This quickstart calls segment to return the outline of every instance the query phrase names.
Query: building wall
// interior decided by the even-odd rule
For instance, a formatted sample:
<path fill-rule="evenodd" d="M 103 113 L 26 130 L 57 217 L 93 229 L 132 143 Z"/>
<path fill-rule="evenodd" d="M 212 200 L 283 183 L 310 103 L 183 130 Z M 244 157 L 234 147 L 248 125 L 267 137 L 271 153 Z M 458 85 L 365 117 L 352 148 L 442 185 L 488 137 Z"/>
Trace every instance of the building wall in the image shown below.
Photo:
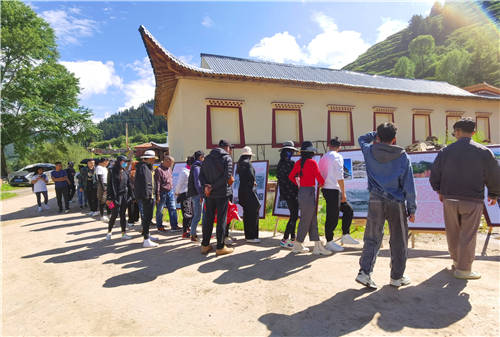
<path fill-rule="evenodd" d="M 386 93 L 367 93 L 350 89 L 309 89 L 283 85 L 257 82 L 238 82 L 193 78 L 180 78 L 168 115 L 169 134 L 168 141 L 171 154 L 179 161 L 184 161 L 187 156 L 200 149 L 207 151 L 206 126 L 207 107 L 206 98 L 212 98 L 236 100 L 243 100 L 242 110 L 245 144 L 267 144 L 258 148 L 252 145 L 254 152 L 258 150 L 260 159 L 268 159 L 275 165 L 279 158 L 278 148 L 272 148 L 272 102 L 290 102 L 301 103 L 301 120 L 304 140 L 319 141 L 327 141 L 328 113 L 327 104 L 354 106 L 352 110 L 353 129 L 355 145 L 350 148 L 358 148 L 357 137 L 373 129 L 374 106 L 394 108 L 394 121 L 398 127 L 397 144 L 405 147 L 412 143 L 413 113 L 429 113 L 430 117 L 432 135 L 444 141 L 446 137 L 447 111 L 463 112 L 463 116 L 476 118 L 476 112 L 490 112 L 490 129 L 491 143 L 496 144 L 500 143 L 500 106 L 498 102 L 492 101 Z M 322 144 L 318 143 L 318 152 L 325 152 Z M 235 148 L 235 158 L 237 159 L 241 150 Z M 284 134 L 284 130 L 277 130 L 278 135 Z M 220 131 L 220 124 L 212 128 Z M 236 125 L 235 121 L 231 119 L 230 125 Z M 213 139 L 214 144 L 219 139 Z"/>

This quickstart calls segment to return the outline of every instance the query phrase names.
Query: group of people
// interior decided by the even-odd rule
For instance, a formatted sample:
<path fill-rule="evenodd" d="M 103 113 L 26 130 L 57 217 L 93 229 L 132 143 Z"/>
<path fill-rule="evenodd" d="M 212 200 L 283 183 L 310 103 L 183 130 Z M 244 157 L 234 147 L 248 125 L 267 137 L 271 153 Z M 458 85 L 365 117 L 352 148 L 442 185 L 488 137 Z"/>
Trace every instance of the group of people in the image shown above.
<path fill-rule="evenodd" d="M 208 155 L 199 150 L 188 158 L 175 187 L 173 181 L 173 157 L 167 155 L 154 171 L 153 166 L 157 158 L 154 151 L 146 151 L 137 163 L 133 163 L 126 156 L 118 156 L 112 164 L 103 157 L 96 166 L 94 160 L 89 160 L 77 175 L 80 208 L 89 203 L 92 216 L 100 215 L 101 220 L 108 222 L 107 240 L 111 239 L 113 226 L 119 215 L 122 239 L 128 239 L 126 214 L 128 209 L 129 228 L 141 217 L 142 226 L 143 247 L 158 247 L 157 239 L 149 234 L 156 205 L 156 226 L 159 231 L 167 231 L 163 223 L 163 209 L 167 208 L 170 220 L 170 231 L 182 233 L 182 237 L 198 242 L 197 227 L 202 220 L 201 254 L 207 254 L 215 248 L 209 243 L 213 237 L 213 226 L 216 221 L 216 256 L 233 253 L 227 225 L 228 208 L 233 200 L 232 190 L 233 178 L 232 144 L 223 139 Z M 342 244 L 359 244 L 349 235 L 354 211 L 347 200 L 344 182 L 344 162 L 340 150 L 342 145 L 337 137 L 328 142 L 329 150 L 318 163 L 313 158 L 317 150 L 310 141 L 304 141 L 298 150 L 291 141 L 283 143 L 277 168 L 278 188 L 289 209 L 290 216 L 280 245 L 297 253 L 309 252 L 304 243 L 306 236 L 314 243 L 313 255 L 330 255 L 343 250 L 342 246 L 334 242 L 334 232 L 342 211 Z M 369 193 L 368 212 L 359 272 L 356 281 L 370 288 L 377 287 L 371 276 L 383 238 L 385 221 L 389 224 L 391 261 L 390 284 L 397 287 L 411 283 L 405 273 L 408 244 L 408 221 L 414 222 L 417 207 L 415 186 L 410 158 L 402 147 L 395 145 L 397 128 L 390 122 L 378 126 L 376 132 L 370 132 L 357 139 L 365 160 Z M 455 277 L 469 279 L 480 278 L 479 274 L 471 270 L 477 231 L 481 216 L 485 184 L 488 188 L 489 203 L 494 204 L 500 195 L 500 168 L 491 151 L 471 139 L 476 127 L 474 120 L 465 118 L 454 124 L 454 134 L 458 141 L 440 151 L 433 166 L 430 181 L 444 205 L 445 222 L 449 249 Z M 257 196 L 255 172 L 251 160 L 253 155 L 251 147 L 244 147 L 235 172 L 239 175 L 238 203 L 242 206 L 245 240 L 250 243 L 259 243 L 259 210 L 261 206 Z M 60 163 L 56 163 L 56 170 L 52 172 L 60 212 L 69 211 L 69 203 L 75 192 L 75 171 L 71 162 L 65 171 Z M 38 209 L 47 208 L 47 178 L 40 169 L 32 180 L 37 197 Z M 325 245 L 320 241 L 317 219 L 316 185 L 326 200 Z M 183 218 L 182 227 L 178 225 L 176 203 L 180 204 Z M 295 162 L 291 157 L 298 151 L 301 157 Z M 105 209 L 112 215 L 108 218 L 104 215 Z M 44 204 L 40 203 L 43 194 Z"/>

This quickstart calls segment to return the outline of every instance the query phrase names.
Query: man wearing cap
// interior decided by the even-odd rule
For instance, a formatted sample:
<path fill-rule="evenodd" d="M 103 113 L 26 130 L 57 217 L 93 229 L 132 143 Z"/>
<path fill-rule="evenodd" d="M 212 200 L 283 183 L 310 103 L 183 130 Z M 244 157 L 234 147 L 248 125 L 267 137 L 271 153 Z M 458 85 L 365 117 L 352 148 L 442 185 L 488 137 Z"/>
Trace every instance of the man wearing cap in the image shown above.
<path fill-rule="evenodd" d="M 280 159 L 277 166 L 277 178 L 280 198 L 283 198 L 286 202 L 290 214 L 283 238 L 280 242 L 280 246 L 287 248 L 293 248 L 295 237 L 296 225 L 298 218 L 299 207 L 298 202 L 298 186 L 291 181 L 288 177 L 293 168 L 295 163 L 291 158 L 294 153 L 298 151 L 298 149 L 294 147 L 294 142 L 292 141 L 285 142 L 280 150 Z"/>
<path fill-rule="evenodd" d="M 171 156 L 165 156 L 163 161 L 159 167 L 155 170 L 154 179 L 155 198 L 157 207 L 156 216 L 156 223 L 158 230 L 165 231 L 165 227 L 163 225 L 163 208 L 167 206 L 171 227 L 171 231 L 179 231 L 183 230 L 178 225 L 178 220 L 175 199 L 173 182 L 172 167 L 175 159 Z"/>
<path fill-rule="evenodd" d="M 198 241 L 197 232 L 197 227 L 202 215 L 203 197 L 203 188 L 201 185 L 199 178 L 202 163 L 204 160 L 204 153 L 201 151 L 196 151 L 193 156 L 195 160 L 191 168 L 188 179 L 188 197 L 192 197 L 193 207 L 193 215 L 190 232 L 191 236 L 191 241 Z"/>
<path fill-rule="evenodd" d="M 339 212 L 342 211 L 342 230 L 343 234 L 341 240 L 342 244 L 359 244 L 359 242 L 353 239 L 350 235 L 350 228 L 353 216 L 353 209 L 347 201 L 344 183 L 344 160 L 341 154 L 338 152 L 342 144 L 337 137 L 330 140 L 329 145 L 330 151 L 323 156 L 319 162 L 319 167 L 321 174 L 326 181 L 322 189 L 322 193 L 326 202 L 325 236 L 327 241 L 326 248 L 334 252 L 342 251 L 345 249 L 333 241 L 334 235 L 334 231 L 338 224 L 339 216 Z"/>
<path fill-rule="evenodd" d="M 201 254 L 208 254 L 213 248 L 210 244 L 210 240 L 212 233 L 215 216 L 217 211 L 217 222 L 216 235 L 217 239 L 216 256 L 231 254 L 235 250 L 224 246 L 225 233 L 227 229 L 227 223 L 226 225 L 229 198 L 232 194 L 231 185 L 235 178 L 232 177 L 233 163 L 230 155 L 232 146 L 227 140 L 221 140 L 217 148 L 213 149 L 203 162 L 200 173 L 200 181 L 204 187 L 204 192 L 206 199 L 206 218 L 203 222 L 203 239 L 201 249 Z"/>
<path fill-rule="evenodd" d="M 143 231 L 142 233 L 144 238 L 143 247 L 147 248 L 159 246 L 153 241 L 149 234 L 149 227 L 151 223 L 155 203 L 153 197 L 153 187 L 152 166 L 157 158 L 154 151 L 148 149 L 141 158 L 141 161 L 137 164 L 134 188 L 135 197 L 142 208 L 142 223 Z"/>
<path fill-rule="evenodd" d="M 485 185 L 488 189 L 488 202 L 490 206 L 495 205 L 500 195 L 500 168 L 492 152 L 484 146 L 473 141 L 471 137 L 475 134 L 476 122 L 470 118 L 463 118 L 455 123 L 453 127 L 453 134 L 457 141 L 440 151 L 435 160 L 431 170 L 430 183 L 434 190 L 438 193 L 444 209 L 444 218 L 449 252 L 453 261 L 452 270 L 455 277 L 461 279 L 478 279 L 482 276 L 477 272 L 472 271 L 472 265 L 475 255 L 476 238 L 484 205 Z"/>

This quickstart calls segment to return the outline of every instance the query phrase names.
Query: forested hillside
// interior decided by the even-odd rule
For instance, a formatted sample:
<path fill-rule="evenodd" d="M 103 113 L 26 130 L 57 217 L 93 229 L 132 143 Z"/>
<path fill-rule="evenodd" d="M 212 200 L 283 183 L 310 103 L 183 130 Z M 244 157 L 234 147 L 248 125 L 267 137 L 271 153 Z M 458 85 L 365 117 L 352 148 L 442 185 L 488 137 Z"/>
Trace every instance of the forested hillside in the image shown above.
<path fill-rule="evenodd" d="M 499 36 L 500 1 L 476 1 L 472 2 L 456 2 L 446 3 L 442 6 L 436 1 L 428 17 L 424 18 L 420 15 L 414 15 L 410 21 L 408 27 L 370 48 L 355 61 L 342 69 L 372 74 L 410 78 L 418 78 L 445 81 L 461 87 L 482 82 L 486 82 L 500 87 Z"/>
<path fill-rule="evenodd" d="M 132 136 L 144 134 L 158 134 L 167 132 L 167 124 L 165 118 L 162 116 L 153 116 L 153 111 L 154 101 L 152 100 L 141 105 L 137 108 L 130 108 L 112 115 L 102 121 L 97 125 L 102 131 L 102 140 L 109 140 L 123 135 L 125 135 L 125 124 L 128 123 L 128 130 L 129 136 Z"/>

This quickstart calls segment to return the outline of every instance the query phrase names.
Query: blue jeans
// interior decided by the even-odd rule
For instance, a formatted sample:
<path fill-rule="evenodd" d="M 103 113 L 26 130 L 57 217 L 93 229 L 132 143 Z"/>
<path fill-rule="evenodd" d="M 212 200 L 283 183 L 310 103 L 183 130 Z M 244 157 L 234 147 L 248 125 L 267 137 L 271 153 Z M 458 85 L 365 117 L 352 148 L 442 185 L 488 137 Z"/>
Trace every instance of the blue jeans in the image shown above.
<path fill-rule="evenodd" d="M 197 196 L 192 196 L 193 210 L 193 216 L 191 224 L 191 228 L 190 232 L 192 236 L 196 235 L 197 227 L 198 224 L 201 219 L 203 204 L 199 201 L 203 199 L 201 195 L 195 195 Z"/>
<path fill-rule="evenodd" d="M 86 205 L 87 203 L 87 197 L 85 191 L 81 192 L 80 190 L 81 186 L 79 186 L 78 189 L 78 197 L 79 205 L 82 206 Z"/>
<path fill-rule="evenodd" d="M 165 206 L 168 210 L 170 220 L 170 224 L 172 229 L 178 228 L 178 222 L 176 206 L 174 192 L 171 190 L 169 191 L 160 192 L 160 202 L 157 206 L 156 215 L 156 224 L 158 228 L 162 227 L 163 218 L 163 214 L 162 212 Z"/>

